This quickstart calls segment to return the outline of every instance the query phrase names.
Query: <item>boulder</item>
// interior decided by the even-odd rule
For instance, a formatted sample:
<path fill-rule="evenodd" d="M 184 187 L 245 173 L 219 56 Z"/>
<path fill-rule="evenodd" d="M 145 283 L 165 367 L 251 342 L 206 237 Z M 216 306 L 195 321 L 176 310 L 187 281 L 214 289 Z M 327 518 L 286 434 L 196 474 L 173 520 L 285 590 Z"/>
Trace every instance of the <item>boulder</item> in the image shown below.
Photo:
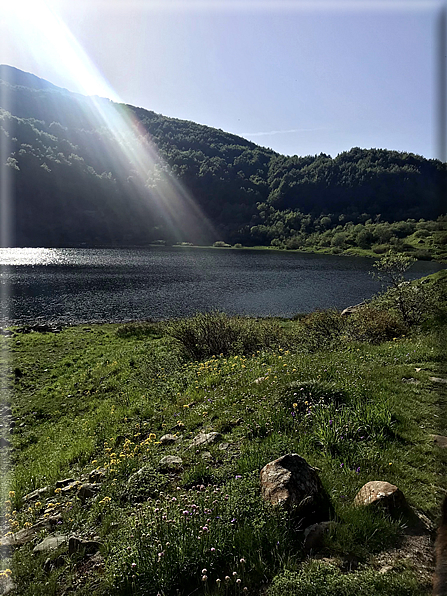
<path fill-rule="evenodd" d="M 54 526 L 61 520 L 61 515 L 52 516 L 40 521 L 28 528 L 24 528 L 15 533 L 4 536 L 1 540 L 0 547 L 21 546 L 33 540 L 37 532 L 44 530 L 51 531 Z"/>
<path fill-rule="evenodd" d="M 68 546 L 69 556 L 77 552 L 84 550 L 85 554 L 94 554 L 100 549 L 101 543 L 95 540 L 87 540 L 73 536 L 71 536 L 68 542 Z"/>
<path fill-rule="evenodd" d="M 331 511 L 329 500 L 323 488 L 316 470 L 309 465 L 299 454 L 288 454 L 267 464 L 260 472 L 261 492 L 264 499 L 275 505 L 281 505 L 289 509 L 294 509 L 302 519 L 302 522 L 307 521 L 307 525 L 313 521 L 328 520 Z"/>
<path fill-rule="evenodd" d="M 220 439 L 221 439 L 221 434 L 217 432 L 210 432 L 208 433 L 200 433 L 193 439 L 191 444 L 189 448 L 202 447 L 214 443 Z"/>
<path fill-rule="evenodd" d="M 60 546 L 66 544 L 68 540 L 68 536 L 64 535 L 53 535 L 55 536 L 50 536 L 46 538 L 40 543 L 33 548 L 33 553 L 38 553 L 47 551 L 56 550 Z"/>
<path fill-rule="evenodd" d="M 398 487 L 385 481 L 370 481 L 361 488 L 354 499 L 354 504 L 357 506 L 375 506 L 379 505 L 385 508 L 389 513 L 393 513 L 397 511 L 408 510 L 408 506 L 404 496 Z"/>

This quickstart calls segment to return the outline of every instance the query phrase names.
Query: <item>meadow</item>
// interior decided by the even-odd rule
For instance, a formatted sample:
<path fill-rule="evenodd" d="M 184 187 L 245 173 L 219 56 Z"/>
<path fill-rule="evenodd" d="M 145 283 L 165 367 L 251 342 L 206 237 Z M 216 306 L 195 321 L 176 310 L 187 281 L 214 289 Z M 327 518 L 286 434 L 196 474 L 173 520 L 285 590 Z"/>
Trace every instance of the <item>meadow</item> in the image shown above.
<path fill-rule="evenodd" d="M 216 312 L 173 321 L 71 326 L 43 334 L 25 327 L 0 336 L 4 421 L 0 454 L 3 472 L 1 525 L 6 538 L 41 523 L 29 543 L 2 549 L 1 586 L 14 585 L 16 595 L 142 595 L 238 594 L 348 596 L 355 594 L 413 596 L 430 595 L 433 565 L 431 547 L 441 501 L 446 491 L 446 451 L 433 441 L 433 435 L 447 435 L 447 387 L 445 383 L 446 271 L 388 292 L 348 317 L 336 311 L 320 311 L 288 320 L 232 317 Z M 259 472 L 265 464 L 287 453 L 298 453 L 315 468 L 330 499 L 334 522 L 320 547 L 309 553 L 303 546 L 303 529 L 298 518 L 283 508 L 271 506 L 261 498 Z M 392 517 L 380 509 L 354 507 L 356 492 L 369 480 L 383 480 L 399 486 L 413 510 L 426 521 L 427 532 L 416 536 L 405 516 Z M 69 552 L 66 541 L 46 552 L 32 552 L 44 538 L 55 535 L 76 536 L 97 545 L 95 552 L 87 552 L 88 546 Z M 217 441 L 201 446 L 193 441 L 200 433 L 219 432 Z M 35 489 L 44 489 L 36 497 L 26 497 Z"/>

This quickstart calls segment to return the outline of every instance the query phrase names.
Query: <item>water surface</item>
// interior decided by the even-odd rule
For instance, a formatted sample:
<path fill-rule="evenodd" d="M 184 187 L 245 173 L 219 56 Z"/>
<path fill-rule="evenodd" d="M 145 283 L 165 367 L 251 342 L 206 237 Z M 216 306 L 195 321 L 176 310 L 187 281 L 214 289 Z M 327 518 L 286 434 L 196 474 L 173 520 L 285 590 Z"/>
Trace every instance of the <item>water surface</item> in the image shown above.
<path fill-rule="evenodd" d="M 289 317 L 298 313 L 333 307 L 340 309 L 369 298 L 380 290 L 380 284 L 371 277 L 373 260 L 364 258 L 294 253 L 280 251 L 222 250 L 211 249 L 151 247 L 142 249 L 54 249 L 27 248 L 0 249 L 1 325 L 40 322 L 70 323 L 159 319 L 189 315 L 199 311 L 222 310 L 230 314 Z M 410 269 L 409 278 L 416 278 L 440 270 L 442 266 L 433 262 L 418 262 Z"/>

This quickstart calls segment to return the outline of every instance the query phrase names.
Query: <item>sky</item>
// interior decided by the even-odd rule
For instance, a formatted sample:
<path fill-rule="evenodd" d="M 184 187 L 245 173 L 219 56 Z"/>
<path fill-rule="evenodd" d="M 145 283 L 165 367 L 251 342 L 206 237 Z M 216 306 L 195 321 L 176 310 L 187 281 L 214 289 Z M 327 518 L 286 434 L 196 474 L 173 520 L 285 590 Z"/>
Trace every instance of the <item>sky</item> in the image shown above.
<path fill-rule="evenodd" d="M 10 64 L 75 92 L 100 95 L 169 116 L 201 123 L 230 132 L 286 155 L 338 154 L 355 146 L 406 151 L 445 160 L 445 150 L 440 146 L 439 71 L 439 16 L 445 4 L 440 0 L 260 0 L 13 0 L 0 0 L 0 64 Z"/>

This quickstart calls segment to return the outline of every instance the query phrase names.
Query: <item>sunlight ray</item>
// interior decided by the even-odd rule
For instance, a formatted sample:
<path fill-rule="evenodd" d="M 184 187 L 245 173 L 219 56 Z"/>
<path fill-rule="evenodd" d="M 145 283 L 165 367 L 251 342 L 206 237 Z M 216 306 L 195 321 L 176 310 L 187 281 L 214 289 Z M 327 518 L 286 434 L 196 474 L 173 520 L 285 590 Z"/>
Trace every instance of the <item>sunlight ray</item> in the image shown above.
<path fill-rule="evenodd" d="M 156 206 L 160 216 L 179 240 L 187 240 L 190 227 L 196 231 L 201 228 L 211 237 L 215 236 L 212 225 L 190 194 L 173 175 L 168 165 L 159 154 L 143 124 L 138 119 L 132 109 L 121 103 L 117 95 L 90 59 L 80 44 L 57 13 L 49 1 L 41 0 L 32 1 L 21 0 L 9 8 L 17 33 L 20 37 L 22 50 L 31 53 L 36 61 L 64 75 L 70 83 L 70 87 L 89 97 L 79 96 L 77 100 L 80 116 L 89 123 L 90 128 L 107 135 L 113 142 L 114 151 L 113 162 L 117 169 L 134 170 L 137 190 L 143 201 Z M 155 189 L 151 181 L 151 175 L 154 171 L 159 179 Z"/>

